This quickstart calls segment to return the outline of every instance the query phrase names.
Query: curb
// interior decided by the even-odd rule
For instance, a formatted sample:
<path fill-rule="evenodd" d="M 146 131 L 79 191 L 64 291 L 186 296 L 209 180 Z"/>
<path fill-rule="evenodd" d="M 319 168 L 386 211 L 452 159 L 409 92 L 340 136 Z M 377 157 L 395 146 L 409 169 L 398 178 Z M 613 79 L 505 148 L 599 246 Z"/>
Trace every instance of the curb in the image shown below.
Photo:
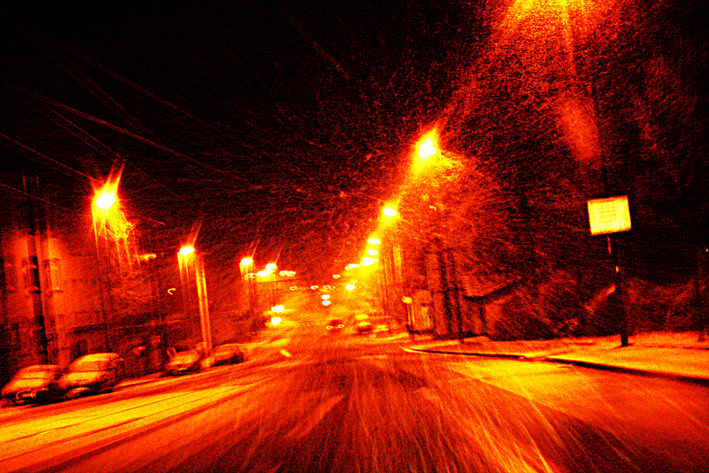
<path fill-rule="evenodd" d="M 436 349 L 415 348 L 407 347 L 403 347 L 403 351 L 413 352 L 442 354 L 457 355 L 493 358 L 510 359 L 522 361 L 533 361 L 539 358 L 533 358 L 522 355 L 503 353 L 482 353 L 468 352 L 452 351 Z"/>
<path fill-rule="evenodd" d="M 465 352 L 446 350 L 404 347 L 403 349 L 409 352 L 428 353 L 469 356 L 534 362 L 538 361 L 561 364 L 571 365 L 590 369 L 601 370 L 647 377 L 660 378 L 680 381 L 705 387 L 709 387 L 709 378 L 698 376 L 692 376 L 669 372 L 648 370 L 611 365 L 600 363 L 566 359 L 547 356 L 530 357 L 525 355 L 504 353 L 487 353 Z"/>
<path fill-rule="evenodd" d="M 629 374 L 648 377 L 668 379 L 690 383 L 705 387 L 709 387 L 709 378 L 697 376 L 693 376 L 661 371 L 648 370 L 635 368 L 631 368 L 594 362 L 564 359 L 552 357 L 544 357 L 543 361 L 560 364 L 572 365 L 585 368 Z"/>

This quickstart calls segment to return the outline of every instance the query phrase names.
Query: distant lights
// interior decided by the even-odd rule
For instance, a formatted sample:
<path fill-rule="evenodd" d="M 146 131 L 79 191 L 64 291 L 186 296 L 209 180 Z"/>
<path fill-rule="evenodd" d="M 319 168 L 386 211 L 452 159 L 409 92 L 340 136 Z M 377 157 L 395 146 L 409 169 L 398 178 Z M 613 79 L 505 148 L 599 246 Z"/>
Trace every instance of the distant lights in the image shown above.
<path fill-rule="evenodd" d="M 376 256 L 378 255 L 378 251 L 373 249 L 370 249 L 366 251 L 369 256 Z"/>
<path fill-rule="evenodd" d="M 243 258 L 240 263 L 243 266 L 248 266 L 252 264 L 253 264 L 254 260 L 252 258 L 248 257 L 244 258 Z"/>
<path fill-rule="evenodd" d="M 345 286 L 346 288 L 346 289 L 351 291 L 355 289 L 355 287 L 356 287 L 354 283 L 349 283 Z"/>
<path fill-rule="evenodd" d="M 284 306 L 282 305 L 277 305 L 273 307 L 272 306 L 272 311 L 277 313 L 281 313 L 284 312 Z"/>
<path fill-rule="evenodd" d="M 276 325 L 280 324 L 282 320 L 281 317 L 275 316 L 271 318 L 271 323 L 272 325 Z"/>
<path fill-rule="evenodd" d="M 369 244 L 374 245 L 378 245 L 382 242 L 377 238 L 370 238 L 368 241 Z"/>
<path fill-rule="evenodd" d="M 329 300 L 323 300 L 322 303 L 323 306 L 329 306 L 331 303 L 331 301 Z"/>
<path fill-rule="evenodd" d="M 328 294 L 324 294 L 320 297 L 324 300 L 329 300 L 331 296 Z"/>
<path fill-rule="evenodd" d="M 331 277 L 333 277 L 333 279 L 338 279 L 342 276 L 339 274 L 335 274 Z"/>
<path fill-rule="evenodd" d="M 384 208 L 382 212 L 383 212 L 384 215 L 392 217 L 396 216 L 398 213 L 395 209 L 388 207 L 386 208 Z"/>
<path fill-rule="evenodd" d="M 364 257 L 362 260 L 361 265 L 366 266 L 370 266 L 378 262 L 379 260 L 375 258 L 371 257 Z"/>

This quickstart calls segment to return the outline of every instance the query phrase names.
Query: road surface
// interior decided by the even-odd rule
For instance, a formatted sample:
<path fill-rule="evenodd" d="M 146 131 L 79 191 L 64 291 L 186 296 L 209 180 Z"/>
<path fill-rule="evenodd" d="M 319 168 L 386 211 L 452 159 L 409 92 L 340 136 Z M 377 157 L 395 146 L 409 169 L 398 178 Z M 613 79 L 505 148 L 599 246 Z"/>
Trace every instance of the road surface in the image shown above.
<path fill-rule="evenodd" d="M 331 335 L 319 324 L 307 324 L 263 346 L 245 363 L 188 376 L 124 388 L 116 392 L 42 407 L 5 409 L 0 415 L 0 471 L 137 472 L 408 472 L 706 472 L 709 467 L 709 389 L 680 382 L 547 363 L 405 352 L 402 341 L 359 337 L 347 331 Z"/>

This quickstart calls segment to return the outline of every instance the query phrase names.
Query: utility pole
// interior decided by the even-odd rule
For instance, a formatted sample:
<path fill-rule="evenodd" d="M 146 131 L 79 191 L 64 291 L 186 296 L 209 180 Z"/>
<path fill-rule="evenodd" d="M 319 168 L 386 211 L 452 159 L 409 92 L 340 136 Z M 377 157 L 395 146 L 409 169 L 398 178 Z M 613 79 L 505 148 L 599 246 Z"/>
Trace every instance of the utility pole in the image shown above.
<path fill-rule="evenodd" d="M 32 300 L 32 307 L 34 322 L 34 334 L 37 345 L 40 364 L 48 364 L 48 344 L 42 299 L 40 275 L 39 272 L 39 260 L 37 254 L 37 244 L 36 240 L 37 232 L 37 228 L 34 204 L 31 200 L 31 195 L 28 191 L 27 177 L 23 174 L 23 188 L 25 196 L 25 201 L 27 232 L 26 239 L 28 260 L 26 269 L 29 273 L 29 290 Z"/>

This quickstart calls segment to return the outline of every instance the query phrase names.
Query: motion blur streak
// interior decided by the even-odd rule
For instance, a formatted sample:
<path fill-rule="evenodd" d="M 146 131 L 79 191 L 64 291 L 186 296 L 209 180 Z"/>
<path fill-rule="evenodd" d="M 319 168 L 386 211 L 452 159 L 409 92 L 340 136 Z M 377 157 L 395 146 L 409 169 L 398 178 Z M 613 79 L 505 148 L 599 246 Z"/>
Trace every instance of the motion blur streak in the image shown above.
<path fill-rule="evenodd" d="M 5 414 L 0 425 L 1 471 L 210 472 L 494 472 L 513 473 L 662 472 L 704 473 L 709 442 L 709 396 L 706 388 L 676 382 L 546 363 L 406 352 L 395 339 L 359 337 L 346 331 L 334 338 L 324 328 L 325 320 L 320 324 L 298 323 L 282 338 L 258 345 L 247 362 L 189 376 L 166 379 L 104 395 L 40 408 L 27 418 Z M 284 359 L 281 350 L 293 355 Z"/>

